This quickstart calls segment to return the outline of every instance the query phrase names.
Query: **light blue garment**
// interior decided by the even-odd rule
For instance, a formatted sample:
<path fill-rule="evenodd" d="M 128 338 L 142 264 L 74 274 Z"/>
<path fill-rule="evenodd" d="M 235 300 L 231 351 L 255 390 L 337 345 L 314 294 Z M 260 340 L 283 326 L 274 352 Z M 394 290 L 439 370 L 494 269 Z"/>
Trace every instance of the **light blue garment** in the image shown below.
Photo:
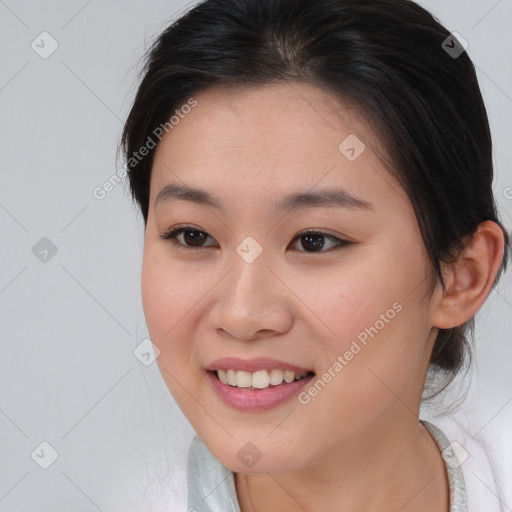
<path fill-rule="evenodd" d="M 188 502 L 188 512 L 241 512 L 236 492 L 234 473 L 214 457 L 199 437 L 195 434 L 189 450 L 187 468 Z M 446 465 L 450 489 L 450 512 L 467 512 L 466 493 L 464 478 L 456 455 L 450 443 L 441 430 L 425 420 L 420 420 L 434 438 L 439 447 Z"/>

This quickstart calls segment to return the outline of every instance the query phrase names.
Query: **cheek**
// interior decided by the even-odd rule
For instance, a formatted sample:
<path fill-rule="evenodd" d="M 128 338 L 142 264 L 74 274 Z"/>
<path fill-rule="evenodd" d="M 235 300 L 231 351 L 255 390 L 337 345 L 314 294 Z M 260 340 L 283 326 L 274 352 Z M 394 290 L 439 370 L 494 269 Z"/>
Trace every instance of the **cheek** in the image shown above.
<path fill-rule="evenodd" d="M 200 285 L 177 265 L 171 265 L 165 255 L 149 244 L 145 246 L 142 266 L 141 281 L 141 291 L 144 314 L 151 340 L 160 349 L 160 354 L 157 360 L 159 365 L 174 373 L 186 359 L 190 359 L 187 354 L 192 345 L 187 334 L 187 316 L 191 311 L 199 293 L 197 289 Z"/>
<path fill-rule="evenodd" d="M 173 336 L 175 332 L 179 332 L 186 324 L 186 317 L 202 293 L 206 293 L 208 286 L 203 273 L 199 272 L 191 265 L 182 265 L 178 262 L 172 260 L 166 253 L 165 249 L 156 246 L 151 242 L 146 242 L 142 264 L 141 285 L 142 299 L 145 317 L 150 331 L 160 341 Z"/>
<path fill-rule="evenodd" d="M 146 322 L 152 338 L 153 342 L 158 342 L 159 346 L 162 342 L 166 331 L 170 329 L 173 324 L 173 320 L 180 305 L 175 302 L 179 297 L 176 292 L 177 288 L 177 284 L 170 272 L 164 272 L 163 266 L 157 257 L 153 253 L 151 249 L 146 246 L 145 248 L 142 268 L 141 283 L 142 301 Z"/>
<path fill-rule="evenodd" d="M 194 397 L 198 394 L 191 369 L 194 358 L 193 350 L 194 344 L 187 314 L 194 314 L 193 306 L 197 301 L 197 283 L 194 284 L 194 276 L 189 277 L 179 265 L 170 265 L 165 255 L 148 245 L 144 251 L 141 280 L 141 289 L 144 314 L 151 340 L 158 348 L 160 352 L 156 360 L 161 374 L 176 403 L 187 417 L 193 418 L 202 413 L 197 407 L 195 401 L 190 399 L 191 393 Z"/>
<path fill-rule="evenodd" d="M 406 277 L 400 275 L 394 276 L 391 269 L 385 268 L 382 261 L 373 264 L 367 260 L 358 265 L 352 264 L 348 267 L 335 272 L 319 281 L 315 289 L 319 291 L 310 299 L 315 306 L 314 311 L 329 329 L 330 335 L 323 338 L 327 345 L 329 355 L 334 356 L 349 348 L 351 341 L 357 339 L 364 341 L 366 329 L 376 327 L 379 332 L 387 329 L 390 323 L 394 322 L 403 301 Z"/>
<path fill-rule="evenodd" d="M 388 275 L 388 283 L 385 279 L 380 283 L 361 280 L 360 285 L 351 290 L 347 289 L 337 295 L 338 308 L 332 311 L 332 321 L 338 337 L 328 345 L 322 375 L 317 376 L 323 381 L 327 382 L 325 394 L 323 384 L 317 386 L 322 392 L 311 391 L 318 396 L 317 408 L 331 411 L 334 420 L 332 426 L 344 421 L 346 432 L 355 432 L 396 406 L 413 408 L 414 390 L 422 386 L 422 375 L 426 362 L 425 349 L 428 338 L 428 320 L 424 311 L 419 304 L 424 287 L 418 287 L 412 293 L 406 277 L 393 279 Z M 349 290 L 351 294 L 350 300 L 343 294 Z"/>
<path fill-rule="evenodd" d="M 313 298 L 319 316 L 330 329 L 331 335 L 322 338 L 325 352 L 322 362 L 324 371 L 334 373 L 337 377 L 332 389 L 336 388 L 350 400 L 367 400 L 372 404 L 375 397 L 391 392 L 386 390 L 386 383 L 393 389 L 401 390 L 416 377 L 424 362 L 424 352 L 429 330 L 427 313 L 421 305 L 421 300 L 425 291 L 423 270 L 421 266 L 396 252 L 394 257 L 367 258 L 362 265 L 351 265 L 350 269 L 320 283 L 317 289 L 321 291 Z"/>

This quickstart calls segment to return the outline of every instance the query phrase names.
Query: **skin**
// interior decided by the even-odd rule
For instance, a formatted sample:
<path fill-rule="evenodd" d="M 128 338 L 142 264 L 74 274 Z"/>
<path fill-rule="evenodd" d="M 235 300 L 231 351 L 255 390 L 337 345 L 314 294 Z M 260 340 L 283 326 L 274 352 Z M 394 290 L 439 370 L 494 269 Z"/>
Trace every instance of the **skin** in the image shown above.
<path fill-rule="evenodd" d="M 157 362 L 169 389 L 188 420 L 216 458 L 235 473 L 236 490 L 242 511 L 414 511 L 449 511 L 449 489 L 444 463 L 435 441 L 418 420 L 420 399 L 437 330 L 462 324 L 477 311 L 489 293 L 503 255 L 503 234 L 492 221 L 483 224 L 457 265 L 445 269 L 448 290 L 444 295 L 439 283 L 432 296 L 428 295 L 430 265 L 410 201 L 382 163 L 387 154 L 361 113 L 327 91 L 305 83 L 275 84 L 244 89 L 212 88 L 195 96 L 199 104 L 159 142 L 154 158 L 142 270 L 142 291 L 144 311 L 151 338 L 160 351 Z M 270 410 L 249 413 L 235 410 L 221 401 L 206 378 L 205 367 L 219 357 L 232 356 L 248 359 L 265 355 L 314 370 L 317 377 L 327 371 L 365 328 L 371 326 L 397 302 L 402 308 L 306 406 L 294 398 Z M 372 204 L 372 208 L 318 207 L 275 213 L 273 203 L 289 193 L 340 187 Z M 154 204 L 158 191 L 171 182 L 202 188 L 219 197 L 226 211 L 178 199 Z M 183 223 L 207 234 L 200 249 L 190 248 L 190 236 L 166 241 L 158 236 Z M 339 247 L 326 236 L 323 250 L 316 253 L 298 233 L 312 228 L 352 243 Z M 355 161 L 349 161 L 337 148 L 349 134 L 355 134 L 367 147 Z M 254 238 L 264 250 L 258 258 L 249 264 L 235 250 L 248 235 Z M 249 441 L 263 454 L 252 468 L 245 467 L 236 454 Z"/>

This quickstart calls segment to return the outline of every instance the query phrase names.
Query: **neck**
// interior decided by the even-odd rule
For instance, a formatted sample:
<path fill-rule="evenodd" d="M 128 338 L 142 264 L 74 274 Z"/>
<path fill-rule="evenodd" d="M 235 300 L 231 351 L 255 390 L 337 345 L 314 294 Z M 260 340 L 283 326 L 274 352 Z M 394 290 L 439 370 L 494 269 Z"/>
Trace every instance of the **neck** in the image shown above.
<path fill-rule="evenodd" d="M 336 510 L 340 512 L 381 512 L 385 510 L 396 510 L 402 512 L 425 512 L 433 510 L 440 512 L 449 512 L 449 487 L 445 466 L 436 442 L 409 409 L 404 408 L 402 418 L 379 422 L 377 427 L 370 427 L 357 438 L 340 447 L 338 451 L 322 455 L 314 465 L 284 473 L 246 474 L 238 473 L 234 476 L 241 512 L 291 512 L 309 510 L 320 512 Z"/>

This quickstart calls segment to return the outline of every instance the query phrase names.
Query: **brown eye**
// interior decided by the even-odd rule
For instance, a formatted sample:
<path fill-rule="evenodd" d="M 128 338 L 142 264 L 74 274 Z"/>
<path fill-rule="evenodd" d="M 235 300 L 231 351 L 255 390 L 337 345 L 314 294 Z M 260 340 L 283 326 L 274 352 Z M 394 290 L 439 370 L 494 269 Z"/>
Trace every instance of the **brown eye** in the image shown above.
<path fill-rule="evenodd" d="M 185 226 L 175 229 L 163 234 L 159 235 L 160 238 L 166 240 L 172 240 L 187 248 L 199 248 L 208 247 L 203 245 L 208 238 L 213 238 L 205 232 L 192 227 Z"/>
<path fill-rule="evenodd" d="M 339 248 L 349 244 L 350 242 L 320 231 L 306 231 L 308 232 L 303 232 L 296 236 L 294 240 L 300 241 L 302 246 L 305 250 L 303 251 L 299 250 L 299 252 L 326 252 L 331 249 Z M 330 244 L 333 244 L 324 251 L 323 249 Z M 330 241 L 327 244 L 325 241 L 326 239 Z"/>

